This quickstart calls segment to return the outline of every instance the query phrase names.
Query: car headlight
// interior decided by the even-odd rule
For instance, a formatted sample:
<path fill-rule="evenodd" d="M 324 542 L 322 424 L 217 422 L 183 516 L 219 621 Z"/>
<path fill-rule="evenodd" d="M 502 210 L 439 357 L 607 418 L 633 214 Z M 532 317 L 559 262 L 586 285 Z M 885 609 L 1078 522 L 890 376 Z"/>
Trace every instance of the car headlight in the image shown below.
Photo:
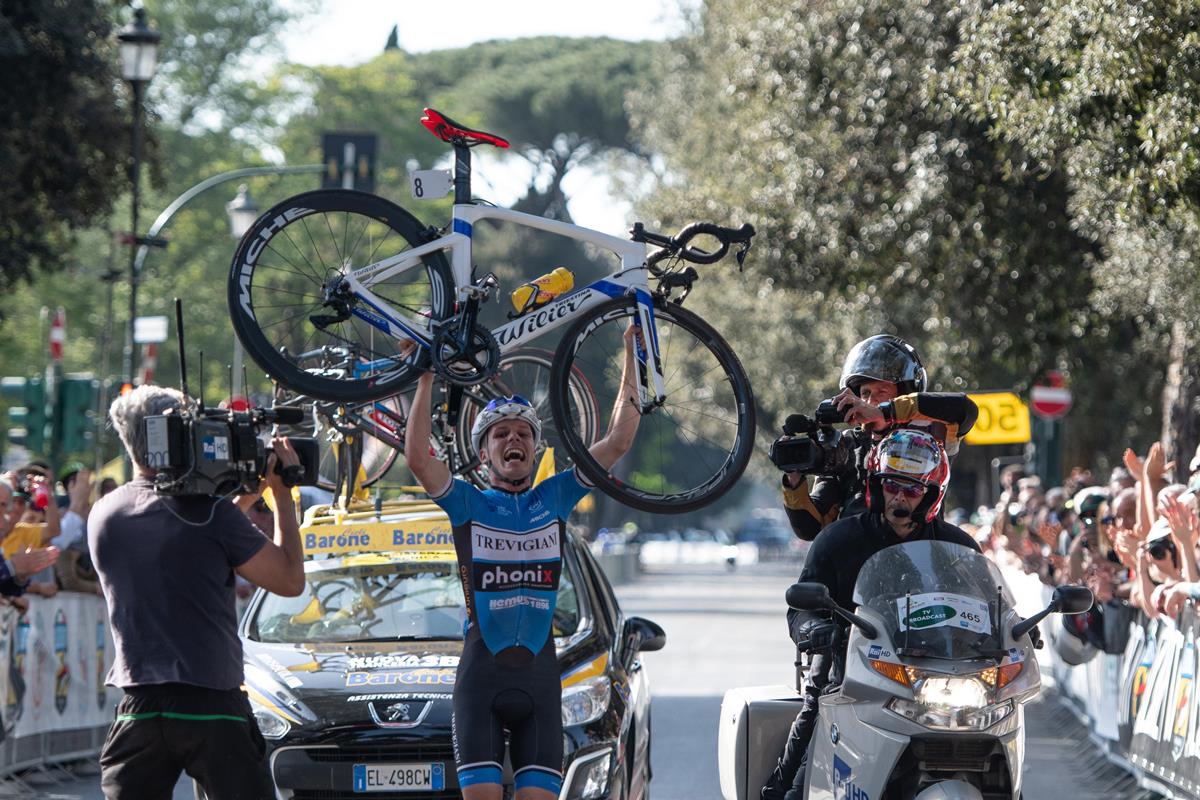
<path fill-rule="evenodd" d="M 270 740 L 277 740 L 283 737 L 290 731 L 291 725 L 287 720 L 265 706 L 251 700 L 250 705 L 256 722 L 263 737 Z"/>
<path fill-rule="evenodd" d="M 605 750 L 582 755 L 568 768 L 568 779 L 563 796 L 572 800 L 598 800 L 606 796 L 608 789 L 609 770 L 613 751 L 606 749 Z"/>
<path fill-rule="evenodd" d="M 577 684 L 564 688 L 562 694 L 562 722 L 564 726 L 585 724 L 594 721 L 603 715 L 607 709 L 610 695 L 610 680 L 605 676 L 599 676 L 582 681 Z"/>

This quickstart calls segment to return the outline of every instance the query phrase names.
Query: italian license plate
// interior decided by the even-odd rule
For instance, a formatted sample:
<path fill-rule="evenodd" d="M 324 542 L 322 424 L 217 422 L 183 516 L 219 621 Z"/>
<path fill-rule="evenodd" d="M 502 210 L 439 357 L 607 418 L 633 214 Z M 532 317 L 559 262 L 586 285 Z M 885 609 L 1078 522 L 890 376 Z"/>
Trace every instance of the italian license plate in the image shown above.
<path fill-rule="evenodd" d="M 357 793 L 386 791 L 442 791 L 445 787 L 444 765 L 440 763 L 409 763 L 405 764 L 353 764 L 353 791 Z"/>

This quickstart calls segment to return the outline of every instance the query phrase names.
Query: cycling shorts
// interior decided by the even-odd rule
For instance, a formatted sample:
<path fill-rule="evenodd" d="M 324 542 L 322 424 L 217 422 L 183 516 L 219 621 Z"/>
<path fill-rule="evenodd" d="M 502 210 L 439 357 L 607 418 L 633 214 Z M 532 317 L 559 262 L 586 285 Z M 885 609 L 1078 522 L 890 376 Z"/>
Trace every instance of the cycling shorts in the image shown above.
<path fill-rule="evenodd" d="M 460 787 L 488 783 L 501 784 L 505 745 L 504 730 L 510 733 L 509 753 L 516 790 L 529 786 L 544 789 L 558 795 L 562 785 L 563 734 L 561 718 L 561 683 L 553 637 L 549 637 L 539 652 L 531 658 L 528 650 L 522 647 L 508 648 L 498 657 L 487 648 L 475 624 L 468 632 L 458 667 L 453 697 L 453 743 Z"/>

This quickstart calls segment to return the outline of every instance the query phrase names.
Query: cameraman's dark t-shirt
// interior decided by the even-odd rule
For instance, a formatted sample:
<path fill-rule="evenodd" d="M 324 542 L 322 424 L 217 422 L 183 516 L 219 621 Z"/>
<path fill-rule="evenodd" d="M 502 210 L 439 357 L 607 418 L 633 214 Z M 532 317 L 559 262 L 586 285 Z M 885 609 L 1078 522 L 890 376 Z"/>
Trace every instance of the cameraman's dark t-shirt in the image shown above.
<path fill-rule="evenodd" d="M 243 682 L 242 646 L 238 637 L 233 570 L 251 558 L 268 540 L 230 500 L 204 497 L 168 497 L 156 495 L 149 480 L 138 478 L 106 495 L 92 508 L 87 525 L 89 546 L 109 610 L 116 655 L 106 683 L 120 687 L 179 682 L 221 690 L 238 688 Z"/>

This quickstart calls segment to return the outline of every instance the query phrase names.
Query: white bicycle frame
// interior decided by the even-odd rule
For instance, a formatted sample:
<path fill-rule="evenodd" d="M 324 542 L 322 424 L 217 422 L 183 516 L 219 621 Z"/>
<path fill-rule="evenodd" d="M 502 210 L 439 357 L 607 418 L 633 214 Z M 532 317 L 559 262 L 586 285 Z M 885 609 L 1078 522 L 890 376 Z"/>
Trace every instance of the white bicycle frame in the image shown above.
<path fill-rule="evenodd" d="M 416 321 L 398 314 L 390 305 L 369 290 L 371 286 L 414 268 L 423 268 L 421 257 L 440 251 L 448 251 L 457 299 L 462 301 L 479 294 L 471 279 L 473 230 L 478 220 L 493 219 L 542 230 L 607 249 L 620 258 L 620 269 L 607 277 L 573 291 L 492 331 L 503 355 L 558 327 L 612 298 L 633 295 L 637 303 L 639 324 L 649 347 L 636 346 L 639 369 L 647 371 L 652 382 L 654 396 L 650 398 L 645 379 L 636 381 L 643 410 L 664 402 L 665 391 L 652 298 L 647 280 L 646 245 L 567 223 L 499 207 L 470 204 L 454 204 L 452 232 L 427 243 L 346 273 L 345 278 L 354 296 L 370 306 L 369 311 L 358 304 L 352 313 L 395 339 L 412 339 L 425 349 L 431 347 L 431 329 L 427 320 Z M 446 319 L 448 309 L 432 309 L 435 320 Z"/>

